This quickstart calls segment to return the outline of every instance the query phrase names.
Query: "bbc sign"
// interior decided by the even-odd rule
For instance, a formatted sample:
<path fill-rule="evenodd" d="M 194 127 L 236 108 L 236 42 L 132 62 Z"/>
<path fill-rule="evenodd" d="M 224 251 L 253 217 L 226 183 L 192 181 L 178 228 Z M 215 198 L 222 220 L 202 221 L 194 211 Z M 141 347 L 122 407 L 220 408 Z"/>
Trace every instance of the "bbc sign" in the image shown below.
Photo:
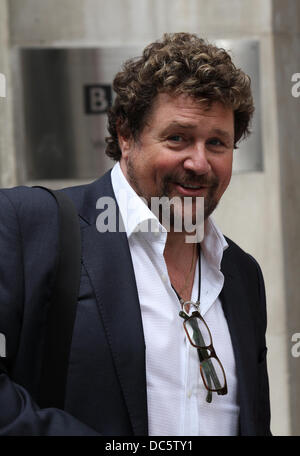
<path fill-rule="evenodd" d="M 84 85 L 85 111 L 86 114 L 105 114 L 108 110 L 112 103 L 112 89 L 111 85 L 107 84 L 97 84 L 93 85 Z"/>

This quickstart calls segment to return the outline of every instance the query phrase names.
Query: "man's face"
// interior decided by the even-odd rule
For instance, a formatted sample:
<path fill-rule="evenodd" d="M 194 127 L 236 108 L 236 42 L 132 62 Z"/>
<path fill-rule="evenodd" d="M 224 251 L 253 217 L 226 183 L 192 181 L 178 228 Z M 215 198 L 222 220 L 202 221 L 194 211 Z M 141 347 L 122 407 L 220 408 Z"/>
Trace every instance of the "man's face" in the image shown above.
<path fill-rule="evenodd" d="M 120 164 L 127 179 L 138 195 L 144 197 L 150 205 L 150 197 L 195 197 L 200 196 L 205 198 L 205 219 L 213 212 L 230 181 L 232 170 L 232 163 L 234 140 L 234 120 L 233 111 L 220 103 L 214 102 L 209 109 L 191 97 L 184 95 L 180 95 L 175 97 L 165 93 L 160 93 L 156 98 L 146 124 L 137 140 L 119 137 L 119 142 L 122 153 Z"/>

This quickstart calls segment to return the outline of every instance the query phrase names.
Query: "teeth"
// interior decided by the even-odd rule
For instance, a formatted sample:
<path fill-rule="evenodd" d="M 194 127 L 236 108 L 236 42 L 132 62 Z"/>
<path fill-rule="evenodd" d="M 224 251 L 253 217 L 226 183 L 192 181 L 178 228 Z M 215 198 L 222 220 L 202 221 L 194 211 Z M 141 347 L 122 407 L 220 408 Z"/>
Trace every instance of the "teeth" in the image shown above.
<path fill-rule="evenodd" d="M 183 185 L 184 188 L 195 189 L 199 189 L 202 187 L 198 186 L 191 186 Z"/>

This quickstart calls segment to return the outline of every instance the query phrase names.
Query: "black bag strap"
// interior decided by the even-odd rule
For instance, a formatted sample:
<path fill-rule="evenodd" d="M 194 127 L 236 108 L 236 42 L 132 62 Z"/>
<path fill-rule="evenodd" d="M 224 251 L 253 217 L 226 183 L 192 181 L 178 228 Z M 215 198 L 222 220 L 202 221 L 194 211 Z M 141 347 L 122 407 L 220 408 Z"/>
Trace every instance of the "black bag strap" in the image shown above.
<path fill-rule="evenodd" d="M 72 201 L 62 191 L 54 191 L 44 187 L 40 187 L 51 193 L 57 201 L 58 207 L 59 233 L 59 243 L 57 268 L 47 317 L 46 330 L 46 336 L 42 366 L 38 403 L 41 408 L 54 407 L 64 410 L 65 395 L 70 351 L 80 283 L 81 261 L 81 250 L 80 227 L 77 211 Z"/>

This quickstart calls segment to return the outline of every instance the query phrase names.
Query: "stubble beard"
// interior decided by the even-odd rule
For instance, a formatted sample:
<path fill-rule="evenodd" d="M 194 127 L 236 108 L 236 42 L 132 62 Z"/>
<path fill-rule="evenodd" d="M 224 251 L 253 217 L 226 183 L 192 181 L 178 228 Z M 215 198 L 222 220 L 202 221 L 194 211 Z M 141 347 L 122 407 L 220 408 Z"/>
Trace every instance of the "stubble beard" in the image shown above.
<path fill-rule="evenodd" d="M 210 185 L 207 190 L 207 194 L 204 198 L 204 221 L 211 215 L 216 208 L 218 204 L 218 200 L 216 197 L 216 191 L 218 187 L 218 183 L 217 179 L 209 183 L 207 179 L 202 179 L 198 177 L 198 181 L 194 180 L 192 184 L 199 185 Z M 163 196 L 166 196 L 171 199 L 172 197 L 172 192 L 170 189 L 170 183 L 179 181 L 172 179 L 174 178 L 165 177 L 163 185 Z M 196 197 L 192 197 L 192 204 L 194 209 L 191 208 L 192 214 L 191 221 L 194 226 L 198 220 L 203 220 L 203 217 L 197 217 L 196 210 Z M 176 217 L 180 217 L 183 219 L 182 211 L 176 215 L 175 215 L 173 206 L 171 206 L 171 215 L 170 226 L 174 227 Z M 179 196 L 182 200 L 182 208 L 184 207 L 183 202 L 185 197 Z M 186 182 L 192 183 L 190 180 L 186 179 Z M 181 184 L 185 181 L 180 180 Z"/>
<path fill-rule="evenodd" d="M 171 173 L 163 177 L 162 184 L 156 195 L 148 195 L 140 186 L 135 166 L 133 162 L 133 158 L 129 157 L 127 163 L 127 174 L 129 182 L 139 196 L 144 198 L 147 202 L 148 207 L 151 211 L 151 198 L 155 196 L 156 198 L 166 197 L 170 200 L 175 196 L 180 197 L 183 203 L 183 197 L 178 195 L 173 195 L 170 186 L 173 183 L 179 182 L 183 184 L 187 183 L 195 185 L 204 185 L 208 187 L 207 195 L 204 199 L 204 220 L 206 220 L 213 212 L 216 208 L 219 201 L 216 196 L 216 192 L 219 185 L 219 179 L 215 176 L 209 178 L 206 176 L 198 176 L 192 172 L 185 172 L 185 174 L 180 176 Z M 170 206 L 170 227 L 174 228 L 176 224 L 176 218 L 184 219 L 182 213 L 175 214 L 173 205 Z M 195 224 L 197 219 L 196 214 L 193 214 L 192 223 Z M 161 212 L 158 214 L 154 214 L 159 217 L 160 222 L 162 221 Z M 196 205 L 195 196 L 192 199 L 194 205 Z"/>

